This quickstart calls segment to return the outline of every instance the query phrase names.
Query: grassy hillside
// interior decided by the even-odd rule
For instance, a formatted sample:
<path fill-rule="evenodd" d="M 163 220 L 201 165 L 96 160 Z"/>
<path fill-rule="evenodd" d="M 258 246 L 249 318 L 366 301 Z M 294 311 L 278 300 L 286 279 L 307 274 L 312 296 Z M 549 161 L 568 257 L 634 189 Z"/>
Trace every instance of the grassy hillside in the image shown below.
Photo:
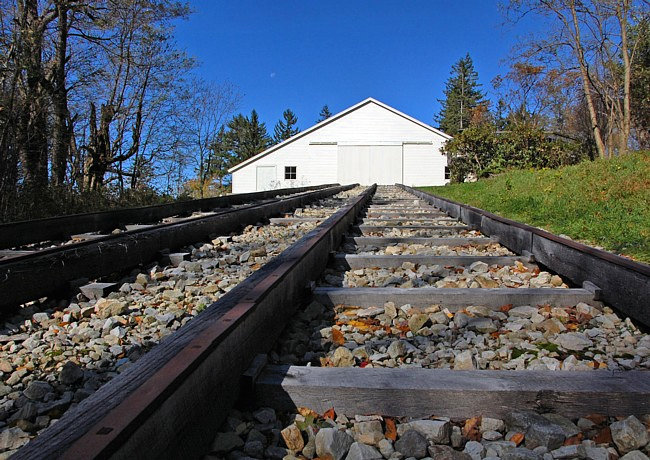
<path fill-rule="evenodd" d="M 489 179 L 481 180 L 475 183 L 457 184 L 440 187 L 423 187 L 422 190 L 473 206 L 559 234 L 645 262 L 650 264 L 650 152 L 640 152 L 620 158 L 590 162 L 554 170 L 523 170 L 511 171 Z"/>

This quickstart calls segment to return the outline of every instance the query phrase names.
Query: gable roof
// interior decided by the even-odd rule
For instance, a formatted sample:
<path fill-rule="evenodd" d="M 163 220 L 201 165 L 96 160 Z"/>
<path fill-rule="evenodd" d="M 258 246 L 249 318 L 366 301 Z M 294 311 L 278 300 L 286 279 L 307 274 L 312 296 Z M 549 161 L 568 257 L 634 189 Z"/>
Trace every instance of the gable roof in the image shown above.
<path fill-rule="evenodd" d="M 424 128 L 437 134 L 447 139 L 452 139 L 449 135 L 404 113 L 397 110 L 373 98 L 370 97 L 346 109 L 327 119 L 322 121 L 282 142 L 271 147 L 244 161 L 228 169 L 227 171 L 231 173 L 249 164 L 254 162 L 278 149 L 307 135 L 341 118 L 358 109 L 371 103 L 375 104 Z"/>

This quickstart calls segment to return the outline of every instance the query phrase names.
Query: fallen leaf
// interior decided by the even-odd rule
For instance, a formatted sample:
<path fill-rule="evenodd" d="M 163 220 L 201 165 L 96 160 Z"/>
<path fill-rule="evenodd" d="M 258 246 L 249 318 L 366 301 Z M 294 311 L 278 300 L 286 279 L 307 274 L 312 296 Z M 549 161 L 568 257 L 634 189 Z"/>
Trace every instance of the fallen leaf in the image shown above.
<path fill-rule="evenodd" d="M 608 444 L 612 442 L 612 438 L 610 429 L 609 427 L 605 427 L 596 434 L 592 439 L 596 444 Z"/>
<path fill-rule="evenodd" d="M 397 432 L 396 425 L 394 420 L 390 418 L 384 418 L 385 426 L 386 426 L 385 435 L 386 438 L 391 440 L 394 441 L 397 439 Z"/>
<path fill-rule="evenodd" d="M 330 408 L 330 409 L 326 411 L 323 415 L 323 419 L 324 418 L 332 420 L 335 420 L 336 416 L 334 409 L 335 408 Z"/>
<path fill-rule="evenodd" d="M 468 439 L 474 441 L 481 441 L 481 435 L 479 427 L 481 420 L 481 416 L 473 417 L 467 420 L 466 421 L 462 430 L 462 434 Z"/>
<path fill-rule="evenodd" d="M 362 361 L 359 366 L 361 368 L 363 368 L 367 367 L 369 363 L 366 361 Z"/>
<path fill-rule="evenodd" d="M 583 438 L 584 437 L 582 433 L 578 433 L 578 434 L 565 440 L 564 445 L 566 446 L 577 445 L 581 443 Z"/>
<path fill-rule="evenodd" d="M 518 446 L 523 442 L 524 438 L 524 434 L 520 432 L 516 432 L 510 439 L 510 441 L 515 443 Z"/>
<path fill-rule="evenodd" d="M 319 414 L 314 411 L 306 407 L 297 407 L 297 412 L 304 417 L 306 417 L 310 416 L 314 418 L 318 418 Z"/>
<path fill-rule="evenodd" d="M 342 346 L 345 342 L 344 336 L 342 332 L 340 330 L 336 329 L 332 329 L 332 341 L 335 345 Z"/>
<path fill-rule="evenodd" d="M 499 310 L 501 312 L 506 313 L 512 309 L 513 308 L 513 304 L 508 304 L 500 307 Z"/>

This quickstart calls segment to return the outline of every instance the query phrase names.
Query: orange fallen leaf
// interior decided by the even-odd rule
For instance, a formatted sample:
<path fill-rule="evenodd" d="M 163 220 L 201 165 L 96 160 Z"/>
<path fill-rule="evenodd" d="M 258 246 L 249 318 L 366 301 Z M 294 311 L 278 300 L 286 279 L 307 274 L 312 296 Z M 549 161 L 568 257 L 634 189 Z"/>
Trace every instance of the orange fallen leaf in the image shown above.
<path fill-rule="evenodd" d="M 565 440 L 564 445 L 566 446 L 577 445 L 581 443 L 583 438 L 583 434 L 582 433 L 578 433 L 578 434 L 569 438 Z"/>
<path fill-rule="evenodd" d="M 304 417 L 312 416 L 313 418 L 317 418 L 320 416 L 316 412 L 306 407 L 297 407 L 297 412 Z"/>
<path fill-rule="evenodd" d="M 513 304 L 508 304 L 501 306 L 499 309 L 500 312 L 506 313 L 513 308 Z"/>
<path fill-rule="evenodd" d="M 515 443 L 518 446 L 523 442 L 524 438 L 524 434 L 520 432 L 518 432 L 511 436 L 510 441 Z"/>
<path fill-rule="evenodd" d="M 481 435 L 479 427 L 481 420 L 481 416 L 473 417 L 467 420 L 466 421 L 462 430 L 462 434 L 468 439 L 474 441 L 481 441 Z"/>
<path fill-rule="evenodd" d="M 596 434 L 592 439 L 596 444 L 608 444 L 612 442 L 612 438 L 610 429 L 609 427 L 605 427 Z"/>
<path fill-rule="evenodd" d="M 394 420 L 390 418 L 384 418 L 385 426 L 386 426 L 385 435 L 386 438 L 391 440 L 394 441 L 397 439 L 397 432 L 396 425 Z"/>
<path fill-rule="evenodd" d="M 332 342 L 336 345 L 340 346 L 344 344 L 345 342 L 344 336 L 342 332 L 340 330 L 336 329 L 332 329 Z"/>
<path fill-rule="evenodd" d="M 332 420 L 335 420 L 336 416 L 334 409 L 335 408 L 330 408 L 330 409 L 326 411 L 323 415 L 323 419 L 324 418 Z"/>

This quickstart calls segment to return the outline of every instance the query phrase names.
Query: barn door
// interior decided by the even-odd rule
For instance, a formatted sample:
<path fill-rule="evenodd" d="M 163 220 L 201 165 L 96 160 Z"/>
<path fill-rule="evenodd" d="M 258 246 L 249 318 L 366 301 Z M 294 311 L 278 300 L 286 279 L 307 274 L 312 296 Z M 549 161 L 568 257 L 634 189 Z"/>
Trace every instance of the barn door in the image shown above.
<path fill-rule="evenodd" d="M 256 191 L 262 191 L 269 190 L 277 187 L 275 186 L 276 182 L 276 166 L 257 166 L 256 171 Z"/>
<path fill-rule="evenodd" d="M 381 146 L 370 146 L 370 152 L 369 173 L 370 183 L 375 183 L 383 185 L 390 185 L 402 182 L 402 145 L 383 145 Z"/>
<path fill-rule="evenodd" d="M 382 185 L 390 185 L 402 182 L 402 145 L 338 145 L 338 182 L 342 184 L 358 183 L 362 185 L 369 185 L 375 183 Z"/>

